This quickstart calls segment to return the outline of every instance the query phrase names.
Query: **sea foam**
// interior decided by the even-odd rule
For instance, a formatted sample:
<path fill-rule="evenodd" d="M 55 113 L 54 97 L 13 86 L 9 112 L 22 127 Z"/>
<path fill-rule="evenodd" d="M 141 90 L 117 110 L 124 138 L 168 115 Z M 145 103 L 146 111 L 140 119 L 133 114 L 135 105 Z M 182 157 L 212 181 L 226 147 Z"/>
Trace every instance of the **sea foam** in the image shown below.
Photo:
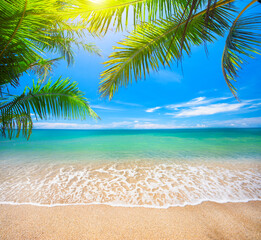
<path fill-rule="evenodd" d="M 105 164 L 88 165 L 80 164 L 69 165 L 55 164 L 27 164 L 12 166 L 5 165 L 0 168 L 0 203 L 4 204 L 28 204 L 48 206 L 82 205 L 99 204 L 103 204 L 115 206 L 166 208 L 173 206 L 181 206 L 198 204 L 204 201 L 225 202 L 245 202 L 251 200 L 261 200 L 261 168 L 260 164 L 251 165 L 235 164 L 215 164 L 155 163 L 109 163 Z"/>

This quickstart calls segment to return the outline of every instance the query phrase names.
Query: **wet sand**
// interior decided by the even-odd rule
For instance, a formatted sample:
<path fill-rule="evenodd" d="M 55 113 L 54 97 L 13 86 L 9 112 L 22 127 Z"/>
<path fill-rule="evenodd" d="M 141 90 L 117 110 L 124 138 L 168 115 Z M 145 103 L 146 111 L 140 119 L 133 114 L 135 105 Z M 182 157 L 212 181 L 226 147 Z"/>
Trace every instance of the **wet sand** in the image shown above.
<path fill-rule="evenodd" d="M 42 207 L 27 205 L 0 205 L 0 240 L 9 240 L 24 239 L 29 240 L 34 239 L 63 240 L 68 239 L 72 240 L 91 239 L 178 239 L 182 240 L 187 239 L 199 240 L 210 239 L 261 239 L 261 201 L 253 201 L 246 203 L 228 203 L 222 204 L 210 202 L 205 202 L 199 205 L 182 207 L 174 207 L 166 209 L 133 208 L 117 207 L 113 207 L 102 205 L 80 206 L 46 207 Z"/>

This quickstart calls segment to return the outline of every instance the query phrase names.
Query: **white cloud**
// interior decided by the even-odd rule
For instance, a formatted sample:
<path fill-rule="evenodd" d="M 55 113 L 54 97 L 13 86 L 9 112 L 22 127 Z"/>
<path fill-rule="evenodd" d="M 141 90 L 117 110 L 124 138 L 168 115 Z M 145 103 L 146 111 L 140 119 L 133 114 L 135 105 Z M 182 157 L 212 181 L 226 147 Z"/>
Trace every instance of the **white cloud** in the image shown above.
<path fill-rule="evenodd" d="M 133 126 L 134 129 L 169 129 L 180 128 L 180 127 L 170 124 L 158 124 L 147 122 L 145 123 L 138 123 Z"/>
<path fill-rule="evenodd" d="M 178 104 L 174 104 L 166 106 L 168 108 L 176 109 L 179 108 L 185 107 L 194 106 L 206 103 L 209 103 L 209 100 L 206 100 L 206 97 L 197 97 L 199 98 L 195 98 L 187 102 Z"/>
<path fill-rule="evenodd" d="M 158 124 L 147 122 L 143 123 L 134 124 L 133 128 L 136 129 L 179 129 L 196 128 L 203 128 L 208 127 L 204 124 L 200 124 L 190 125 L 181 124 L 179 125 L 171 123 L 162 124 Z"/>
<path fill-rule="evenodd" d="M 210 126 L 219 126 L 236 127 L 260 127 L 261 125 L 261 117 L 254 117 L 250 118 L 240 118 L 228 120 L 220 121 L 218 121 L 210 123 Z"/>
<path fill-rule="evenodd" d="M 196 124 L 195 128 L 206 128 L 208 126 L 205 124 Z"/>
<path fill-rule="evenodd" d="M 240 118 L 228 120 L 218 121 L 211 121 L 195 122 L 191 124 L 179 123 L 179 124 L 171 122 L 165 123 L 159 123 L 136 121 L 123 121 L 115 122 L 104 124 L 94 124 L 72 123 L 68 123 L 46 122 L 35 122 L 33 126 L 37 129 L 172 129 L 191 128 L 195 128 L 218 127 L 261 127 L 261 117 L 254 117 L 252 118 Z"/>
<path fill-rule="evenodd" d="M 150 108 L 146 110 L 145 111 L 150 113 L 162 108 L 163 107 L 153 107 L 155 108 Z"/>
<path fill-rule="evenodd" d="M 256 102 L 258 103 L 253 103 L 252 105 L 248 107 L 249 109 L 260 108 L 261 104 L 261 102 Z"/>
<path fill-rule="evenodd" d="M 40 129 L 91 129 L 92 125 L 90 124 L 84 124 L 72 123 L 68 123 L 50 122 L 35 122 L 34 125 L 35 128 Z"/>
<path fill-rule="evenodd" d="M 182 110 L 176 114 L 173 115 L 176 117 L 191 117 L 205 115 L 211 115 L 219 113 L 235 111 L 239 110 L 239 109 L 247 104 L 243 103 L 230 104 L 226 103 L 221 103 L 219 104 L 212 104 L 205 106 L 200 106 Z"/>
<path fill-rule="evenodd" d="M 176 110 L 180 108 L 190 107 L 202 105 L 209 104 L 215 102 L 217 102 L 225 100 L 231 98 L 229 97 L 224 97 L 208 99 L 205 97 L 197 97 L 199 98 L 195 98 L 187 102 L 182 103 L 178 104 L 174 104 L 166 106 L 166 108 L 172 109 Z"/>
<path fill-rule="evenodd" d="M 134 121 L 143 122 L 150 122 L 153 121 L 151 122 L 156 121 L 158 120 L 154 118 L 147 118 L 133 117 L 127 117 L 125 118 L 121 118 L 122 120 L 127 121 L 131 121 L 136 122 Z"/>
<path fill-rule="evenodd" d="M 150 108 L 145 111 L 148 112 L 154 112 L 159 109 L 171 110 L 172 112 L 165 113 L 165 115 L 169 115 L 177 117 L 192 117 L 206 115 L 210 115 L 227 112 L 234 112 L 239 110 L 246 112 L 255 111 L 260 109 L 261 103 L 260 99 L 245 100 L 239 103 L 233 99 L 231 100 L 232 97 L 227 97 L 211 98 L 207 99 L 207 98 L 202 96 L 193 99 L 187 102 L 180 103 L 163 106 L 158 106 L 154 108 Z M 228 101 L 224 102 L 226 99 L 231 101 L 229 103 Z"/>
<path fill-rule="evenodd" d="M 50 122 L 36 122 L 34 123 L 34 127 L 38 129 L 104 129 L 123 128 L 131 128 L 129 127 L 133 125 L 133 122 L 127 121 L 122 121 L 118 122 L 114 122 L 106 124 L 93 124 L 75 123 L 68 123 Z"/>
<path fill-rule="evenodd" d="M 119 101 L 113 100 L 114 103 L 125 105 L 130 106 L 139 107 L 143 106 L 141 104 L 131 103 Z"/>
<path fill-rule="evenodd" d="M 93 124 L 73 123 L 67 123 L 47 122 L 35 122 L 33 126 L 37 129 L 120 129 L 118 128 L 127 129 L 165 129 L 186 128 L 190 128 L 191 126 L 180 125 L 176 125 L 172 123 L 164 124 L 160 124 L 149 122 L 129 121 L 122 121 L 118 122 L 114 122 L 106 124 Z"/>

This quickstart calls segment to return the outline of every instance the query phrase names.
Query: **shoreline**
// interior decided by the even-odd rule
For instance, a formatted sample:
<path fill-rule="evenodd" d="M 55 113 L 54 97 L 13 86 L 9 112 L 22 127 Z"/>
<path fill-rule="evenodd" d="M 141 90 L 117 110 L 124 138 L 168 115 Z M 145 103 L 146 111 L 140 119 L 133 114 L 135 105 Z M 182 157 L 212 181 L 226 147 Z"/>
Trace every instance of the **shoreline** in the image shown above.
<path fill-rule="evenodd" d="M 164 239 L 203 239 L 261 239 L 261 201 L 251 201 L 244 203 L 217 203 L 208 201 L 197 205 L 189 205 L 182 207 L 169 207 L 168 209 L 124 207 L 115 207 L 103 205 L 98 205 L 58 206 L 54 207 L 25 205 L 0 204 L 0 239 L 8 240 L 25 239 L 76 239 Z"/>
<path fill-rule="evenodd" d="M 215 203 L 219 204 L 236 203 L 242 203 L 257 202 L 261 202 L 261 199 L 248 199 L 246 200 L 233 200 L 223 201 L 207 200 L 203 200 L 196 203 L 187 203 L 180 205 L 159 206 L 143 205 L 127 205 L 115 204 L 115 205 L 108 203 L 65 203 L 59 204 L 61 203 L 55 204 L 46 204 L 36 203 L 24 202 L 20 203 L 12 202 L 0 202 L 0 207 L 1 205 L 22 206 L 27 206 L 44 207 L 51 208 L 56 207 L 60 207 L 81 206 L 104 206 L 111 207 L 132 208 L 136 208 L 157 209 L 162 209 L 177 208 L 181 208 L 189 206 L 196 206 L 205 203 Z"/>

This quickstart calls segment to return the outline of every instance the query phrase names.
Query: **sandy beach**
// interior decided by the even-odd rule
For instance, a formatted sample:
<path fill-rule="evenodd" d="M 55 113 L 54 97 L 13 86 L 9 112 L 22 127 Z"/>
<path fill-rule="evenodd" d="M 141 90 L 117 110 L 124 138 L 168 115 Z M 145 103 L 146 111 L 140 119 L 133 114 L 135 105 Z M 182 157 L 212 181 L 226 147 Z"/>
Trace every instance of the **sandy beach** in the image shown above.
<path fill-rule="evenodd" d="M 76 239 L 148 239 L 220 239 L 261 239 L 261 201 L 252 201 L 247 203 L 223 203 L 205 202 L 199 205 L 182 207 L 174 207 L 166 209 L 135 208 L 117 207 L 112 207 L 103 205 L 48 207 L 42 207 L 27 205 L 0 205 L 0 239 L 7 240 L 28 239 Z"/>

